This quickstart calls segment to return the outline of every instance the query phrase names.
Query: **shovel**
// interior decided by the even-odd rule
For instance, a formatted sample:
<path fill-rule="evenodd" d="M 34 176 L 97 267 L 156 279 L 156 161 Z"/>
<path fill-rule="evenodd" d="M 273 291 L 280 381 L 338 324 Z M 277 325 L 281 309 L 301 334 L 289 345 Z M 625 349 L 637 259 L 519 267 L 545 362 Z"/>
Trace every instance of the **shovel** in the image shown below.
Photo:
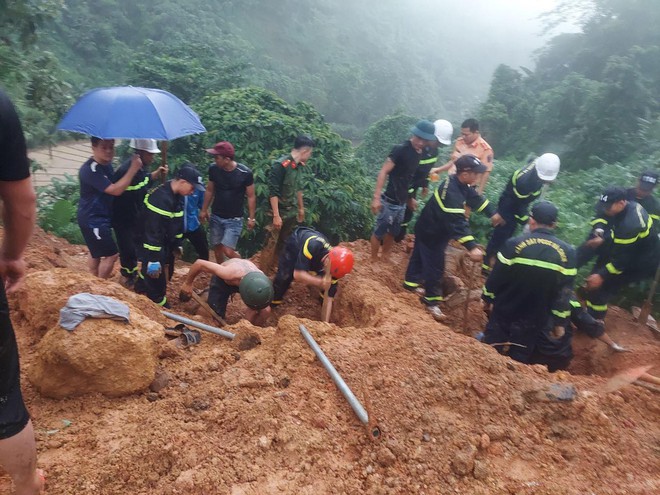
<path fill-rule="evenodd" d="M 214 318 L 219 324 L 223 326 L 227 326 L 227 322 L 214 311 L 203 298 L 199 295 L 193 290 L 191 294 L 192 298 Z"/>
<path fill-rule="evenodd" d="M 330 287 L 324 291 L 323 302 L 321 312 L 321 321 L 325 322 L 329 322 L 332 309 L 333 298 L 330 297 L 329 294 Z M 323 279 L 324 285 L 331 281 L 332 279 L 330 272 L 330 265 L 328 261 L 326 261 L 325 266 Z"/>

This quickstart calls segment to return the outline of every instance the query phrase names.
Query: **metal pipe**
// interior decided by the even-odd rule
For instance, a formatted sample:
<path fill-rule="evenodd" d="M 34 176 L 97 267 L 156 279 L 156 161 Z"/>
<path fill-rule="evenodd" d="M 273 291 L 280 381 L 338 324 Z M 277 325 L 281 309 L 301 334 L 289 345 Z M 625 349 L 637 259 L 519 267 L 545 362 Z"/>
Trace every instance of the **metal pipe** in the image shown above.
<path fill-rule="evenodd" d="M 358 400 L 325 355 L 309 332 L 304 325 L 300 324 L 299 327 L 301 333 L 308 344 L 312 349 L 329 374 L 335 384 L 347 400 L 359 419 L 363 424 L 367 425 L 369 421 L 368 414 L 366 410 Z"/>
<path fill-rule="evenodd" d="M 203 323 L 198 322 L 194 320 L 171 313 L 162 310 L 162 314 L 168 318 L 209 332 L 232 340 L 235 338 L 235 334 Z"/>

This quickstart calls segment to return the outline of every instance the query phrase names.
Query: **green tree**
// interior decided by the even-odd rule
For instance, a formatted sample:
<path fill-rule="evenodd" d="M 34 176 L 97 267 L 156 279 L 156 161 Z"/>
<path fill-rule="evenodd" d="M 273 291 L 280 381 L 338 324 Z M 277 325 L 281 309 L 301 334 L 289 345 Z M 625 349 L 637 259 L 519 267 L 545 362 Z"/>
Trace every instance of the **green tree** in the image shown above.
<path fill-rule="evenodd" d="M 238 248 L 251 253 L 260 248 L 264 238 L 264 227 L 270 224 L 267 180 L 272 161 L 281 155 L 289 152 L 297 135 L 310 134 L 317 144 L 313 155 L 305 167 L 306 223 L 313 225 L 335 241 L 366 237 L 372 222 L 369 206 L 372 185 L 365 177 L 365 172 L 360 162 L 354 157 L 350 143 L 336 134 L 313 107 L 305 102 L 291 105 L 270 92 L 259 88 L 242 88 L 222 91 L 206 97 L 194 106 L 208 130 L 208 134 L 175 141 L 172 148 L 179 158 L 185 157 L 199 164 L 210 163 L 209 155 L 203 150 L 219 140 L 227 140 L 233 143 L 237 151 L 237 160 L 244 163 L 253 170 L 258 203 L 257 214 L 258 227 L 254 239 L 242 238 Z"/>

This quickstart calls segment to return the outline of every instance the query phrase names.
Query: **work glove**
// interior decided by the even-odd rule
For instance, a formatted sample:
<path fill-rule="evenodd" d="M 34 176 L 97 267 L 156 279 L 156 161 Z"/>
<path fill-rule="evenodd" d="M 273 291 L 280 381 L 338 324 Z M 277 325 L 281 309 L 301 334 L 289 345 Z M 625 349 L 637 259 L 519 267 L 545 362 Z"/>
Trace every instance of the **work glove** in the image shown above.
<path fill-rule="evenodd" d="M 157 278 L 160 276 L 161 270 L 161 263 L 159 262 L 148 262 L 147 267 L 147 275 L 152 278 Z"/>

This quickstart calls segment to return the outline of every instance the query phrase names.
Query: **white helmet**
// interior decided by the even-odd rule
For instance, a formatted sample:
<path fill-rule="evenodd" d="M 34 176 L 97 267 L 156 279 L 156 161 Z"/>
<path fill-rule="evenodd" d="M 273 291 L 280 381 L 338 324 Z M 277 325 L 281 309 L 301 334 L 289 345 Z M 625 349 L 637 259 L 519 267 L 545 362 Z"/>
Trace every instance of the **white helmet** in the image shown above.
<path fill-rule="evenodd" d="M 534 162 L 538 177 L 544 181 L 553 181 L 558 175 L 560 168 L 560 159 L 556 154 L 550 153 L 545 153 L 536 159 Z"/>
<path fill-rule="evenodd" d="M 453 128 L 452 124 L 448 121 L 443 119 L 439 119 L 434 122 L 435 129 L 434 133 L 439 142 L 445 145 L 450 145 L 453 133 Z"/>
<path fill-rule="evenodd" d="M 151 153 L 160 153 L 160 150 L 157 145 L 157 141 L 154 139 L 131 139 L 128 146 L 136 150 L 140 150 L 145 151 Z"/>

